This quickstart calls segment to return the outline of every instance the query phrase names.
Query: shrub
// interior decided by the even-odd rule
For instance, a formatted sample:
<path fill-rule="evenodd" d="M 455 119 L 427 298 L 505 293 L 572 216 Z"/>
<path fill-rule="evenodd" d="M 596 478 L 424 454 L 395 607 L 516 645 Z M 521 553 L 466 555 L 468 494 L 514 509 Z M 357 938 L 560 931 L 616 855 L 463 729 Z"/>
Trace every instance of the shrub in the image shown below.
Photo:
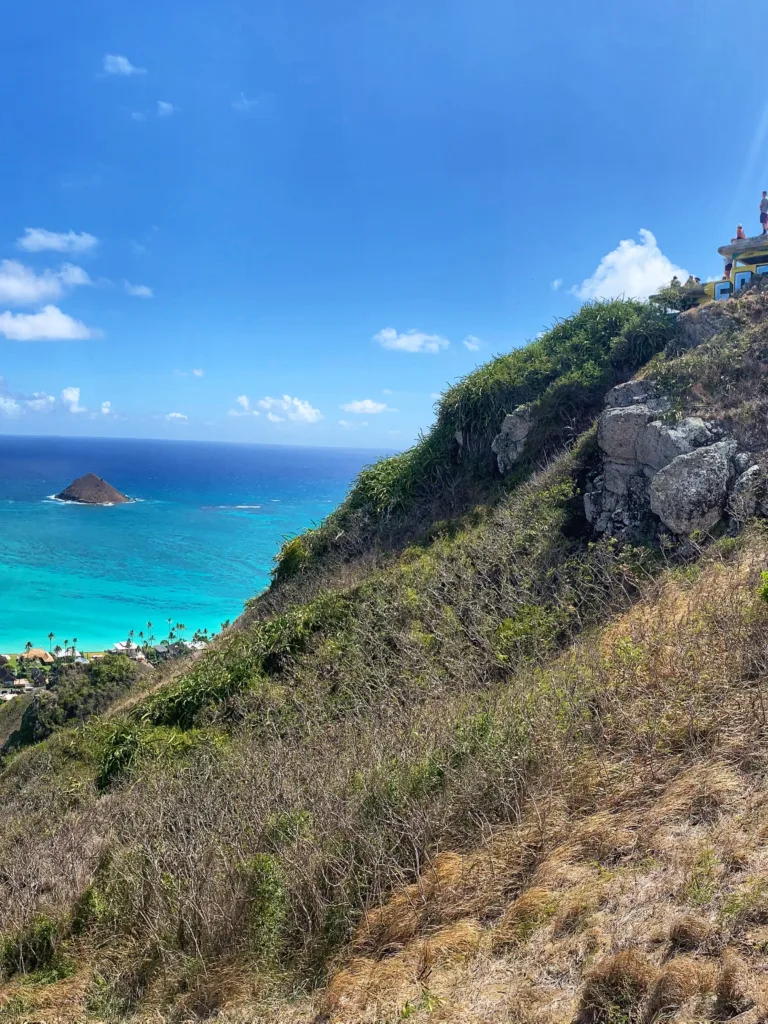
<path fill-rule="evenodd" d="M 7 979 L 17 973 L 27 974 L 39 971 L 52 972 L 60 977 L 66 976 L 67 970 L 66 961 L 61 952 L 61 938 L 58 923 L 44 914 L 38 914 L 25 926 L 17 932 L 0 939 L 0 968 Z"/>
<path fill-rule="evenodd" d="M 283 873 L 278 860 L 272 855 L 261 853 L 239 865 L 238 871 L 244 886 L 248 909 L 248 925 L 251 947 L 260 959 L 268 963 L 275 963 L 279 959 L 284 939 L 284 931 L 288 908 L 288 902 Z"/>

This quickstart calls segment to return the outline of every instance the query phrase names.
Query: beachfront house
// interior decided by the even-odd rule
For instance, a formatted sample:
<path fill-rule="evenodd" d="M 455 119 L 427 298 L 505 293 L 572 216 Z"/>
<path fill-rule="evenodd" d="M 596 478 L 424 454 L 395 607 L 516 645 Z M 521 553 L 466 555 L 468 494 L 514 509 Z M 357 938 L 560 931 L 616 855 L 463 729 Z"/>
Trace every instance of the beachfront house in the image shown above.
<path fill-rule="evenodd" d="M 142 661 L 146 660 L 145 656 L 139 645 L 129 640 L 117 642 L 113 646 L 113 652 L 119 654 L 124 654 L 133 660 Z"/>
<path fill-rule="evenodd" d="M 55 660 L 53 655 L 41 648 L 33 648 L 19 655 L 19 658 L 31 661 L 36 660 L 44 664 L 52 664 Z"/>

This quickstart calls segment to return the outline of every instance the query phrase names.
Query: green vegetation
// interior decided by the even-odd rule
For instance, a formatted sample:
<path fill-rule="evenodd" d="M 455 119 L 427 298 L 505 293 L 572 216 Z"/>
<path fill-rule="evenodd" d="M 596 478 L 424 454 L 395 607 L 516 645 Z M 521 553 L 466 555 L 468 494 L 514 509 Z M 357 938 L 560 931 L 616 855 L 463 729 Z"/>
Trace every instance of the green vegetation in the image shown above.
<path fill-rule="evenodd" d="M 7 979 L 35 972 L 65 973 L 71 960 L 90 978 L 90 1007 L 105 1019 L 123 1020 L 146 1003 L 172 1021 L 215 1013 L 244 977 L 260 998 L 307 992 L 351 959 L 359 976 L 407 962 L 421 984 L 402 991 L 378 1020 L 417 1019 L 444 1003 L 431 992 L 450 956 L 469 958 L 475 932 L 488 936 L 484 954 L 530 956 L 556 938 L 579 943 L 579 962 L 564 960 L 574 977 L 592 971 L 581 1006 L 587 1020 L 634 1019 L 656 976 L 645 960 L 619 954 L 600 970 L 602 931 L 588 918 L 599 906 L 607 929 L 603 888 L 617 901 L 643 890 L 637 879 L 676 857 L 660 890 L 680 908 L 718 915 L 729 930 L 763 917 L 763 893 L 740 888 L 728 903 L 721 893 L 729 863 L 717 815 L 725 812 L 735 770 L 762 772 L 766 627 L 765 535 L 758 529 L 675 555 L 646 537 L 632 546 L 593 540 L 584 518 L 582 486 L 598 455 L 591 421 L 607 387 L 653 356 L 644 372 L 671 383 L 704 366 L 711 401 L 733 410 L 744 395 L 716 392 L 717 343 L 680 355 L 662 351 L 674 328 L 660 306 L 612 302 L 589 306 L 525 350 L 502 357 L 447 392 L 434 431 L 409 453 L 364 472 L 345 505 L 319 529 L 287 543 L 271 589 L 195 661 L 165 665 L 144 688 L 126 660 L 106 658 L 96 670 L 69 665 L 24 719 L 28 737 L 2 765 L 0 789 L 7 827 L 0 834 L 4 900 L 0 903 L 0 967 Z M 536 403 L 540 420 L 533 454 L 549 461 L 499 483 L 487 448 L 502 416 L 520 402 Z M 348 572 L 313 572 L 339 532 L 347 537 Z M 755 338 L 729 334 L 724 343 L 740 364 L 756 359 Z M 726 750 L 718 770 L 702 770 L 721 744 Z M 571 880 L 580 887 L 564 906 L 561 889 Z M 739 804 L 744 821 L 763 805 Z M 486 842 L 492 869 L 475 853 Z M 251 1019 L 280 1019 L 255 1010 Z"/>
<path fill-rule="evenodd" d="M 139 677 L 140 671 L 136 664 L 124 655 L 109 654 L 88 664 L 59 663 L 52 669 L 48 678 L 48 689 L 34 696 L 25 708 L 18 728 L 9 736 L 3 749 L 5 753 L 44 739 L 61 726 L 75 722 L 82 722 L 104 710 L 129 690 Z"/>
<path fill-rule="evenodd" d="M 674 318 L 663 305 L 618 300 L 585 305 L 577 314 L 562 321 L 529 345 L 498 357 L 449 388 L 440 401 L 436 424 L 412 449 L 363 469 L 345 502 L 317 528 L 287 542 L 280 553 L 274 575 L 276 583 L 284 582 L 334 551 L 345 557 L 353 557 L 371 543 L 396 544 L 427 529 L 437 515 L 458 514 L 495 493 L 498 481 L 491 444 L 506 414 L 521 404 L 530 403 L 536 424 L 530 439 L 531 456 L 511 482 L 524 478 L 531 466 L 574 440 L 593 418 L 607 389 L 628 377 L 668 343 L 674 335 Z"/>

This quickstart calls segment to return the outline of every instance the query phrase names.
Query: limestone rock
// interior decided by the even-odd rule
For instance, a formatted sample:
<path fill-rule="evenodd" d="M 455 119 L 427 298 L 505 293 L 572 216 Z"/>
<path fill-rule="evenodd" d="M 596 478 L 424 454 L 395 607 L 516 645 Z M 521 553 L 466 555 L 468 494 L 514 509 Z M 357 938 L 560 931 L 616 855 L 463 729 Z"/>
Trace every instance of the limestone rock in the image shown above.
<path fill-rule="evenodd" d="M 704 306 L 695 308 L 680 314 L 677 321 L 678 329 L 678 336 L 677 343 L 678 347 L 687 348 L 697 347 L 728 328 L 732 322 L 724 304 L 712 303 Z"/>
<path fill-rule="evenodd" d="M 632 464 L 615 462 L 606 460 L 604 467 L 604 486 L 605 490 L 620 496 L 627 494 L 630 479 L 638 473 L 638 467 Z"/>
<path fill-rule="evenodd" d="M 623 407 L 607 409 L 600 417 L 598 427 L 598 445 L 612 461 L 631 463 L 636 462 L 636 444 L 640 434 L 651 417 L 651 412 L 646 404 L 642 403 Z"/>
<path fill-rule="evenodd" d="M 535 424 L 535 420 L 530 405 L 521 405 L 505 417 L 499 433 L 494 439 L 491 446 L 492 450 L 496 455 L 499 469 L 502 474 L 508 472 L 520 458 L 524 451 L 527 439 Z"/>
<path fill-rule="evenodd" d="M 733 486 L 728 505 L 728 510 L 731 516 L 739 522 L 743 522 L 755 516 L 765 496 L 765 481 L 763 473 L 759 466 L 755 465 L 739 475 Z"/>
<path fill-rule="evenodd" d="M 680 534 L 687 534 L 697 530 L 709 530 L 720 520 L 724 511 L 729 481 L 732 471 L 730 460 L 735 451 L 735 442 L 721 441 L 678 456 L 654 476 L 650 488 L 650 508 L 671 531 Z"/>
<path fill-rule="evenodd" d="M 128 503 L 131 499 L 122 494 L 111 485 L 94 474 L 90 473 L 76 480 L 56 496 L 59 500 L 80 503 L 106 505 Z"/>
<path fill-rule="evenodd" d="M 660 470 L 679 455 L 686 454 L 700 447 L 711 444 L 715 439 L 709 426 L 700 417 L 689 417 L 674 425 L 667 425 L 657 420 L 647 424 L 637 441 L 636 452 L 638 460 L 655 471 Z"/>
<path fill-rule="evenodd" d="M 605 398 L 605 409 L 622 408 L 643 404 L 647 405 L 651 411 L 657 414 L 667 411 L 670 407 L 670 402 L 666 397 L 660 394 L 654 382 L 645 380 L 630 380 L 630 381 L 617 385 L 608 392 Z"/>

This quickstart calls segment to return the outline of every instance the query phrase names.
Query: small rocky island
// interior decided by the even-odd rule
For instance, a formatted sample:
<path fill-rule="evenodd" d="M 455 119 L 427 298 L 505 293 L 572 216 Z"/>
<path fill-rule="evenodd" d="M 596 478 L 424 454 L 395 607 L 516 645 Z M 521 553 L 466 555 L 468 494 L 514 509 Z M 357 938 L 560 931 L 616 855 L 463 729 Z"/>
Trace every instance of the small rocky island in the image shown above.
<path fill-rule="evenodd" d="M 91 472 L 73 481 L 67 488 L 55 496 L 58 500 L 97 505 L 110 505 L 130 502 L 132 500 L 124 495 L 107 482 Z"/>

